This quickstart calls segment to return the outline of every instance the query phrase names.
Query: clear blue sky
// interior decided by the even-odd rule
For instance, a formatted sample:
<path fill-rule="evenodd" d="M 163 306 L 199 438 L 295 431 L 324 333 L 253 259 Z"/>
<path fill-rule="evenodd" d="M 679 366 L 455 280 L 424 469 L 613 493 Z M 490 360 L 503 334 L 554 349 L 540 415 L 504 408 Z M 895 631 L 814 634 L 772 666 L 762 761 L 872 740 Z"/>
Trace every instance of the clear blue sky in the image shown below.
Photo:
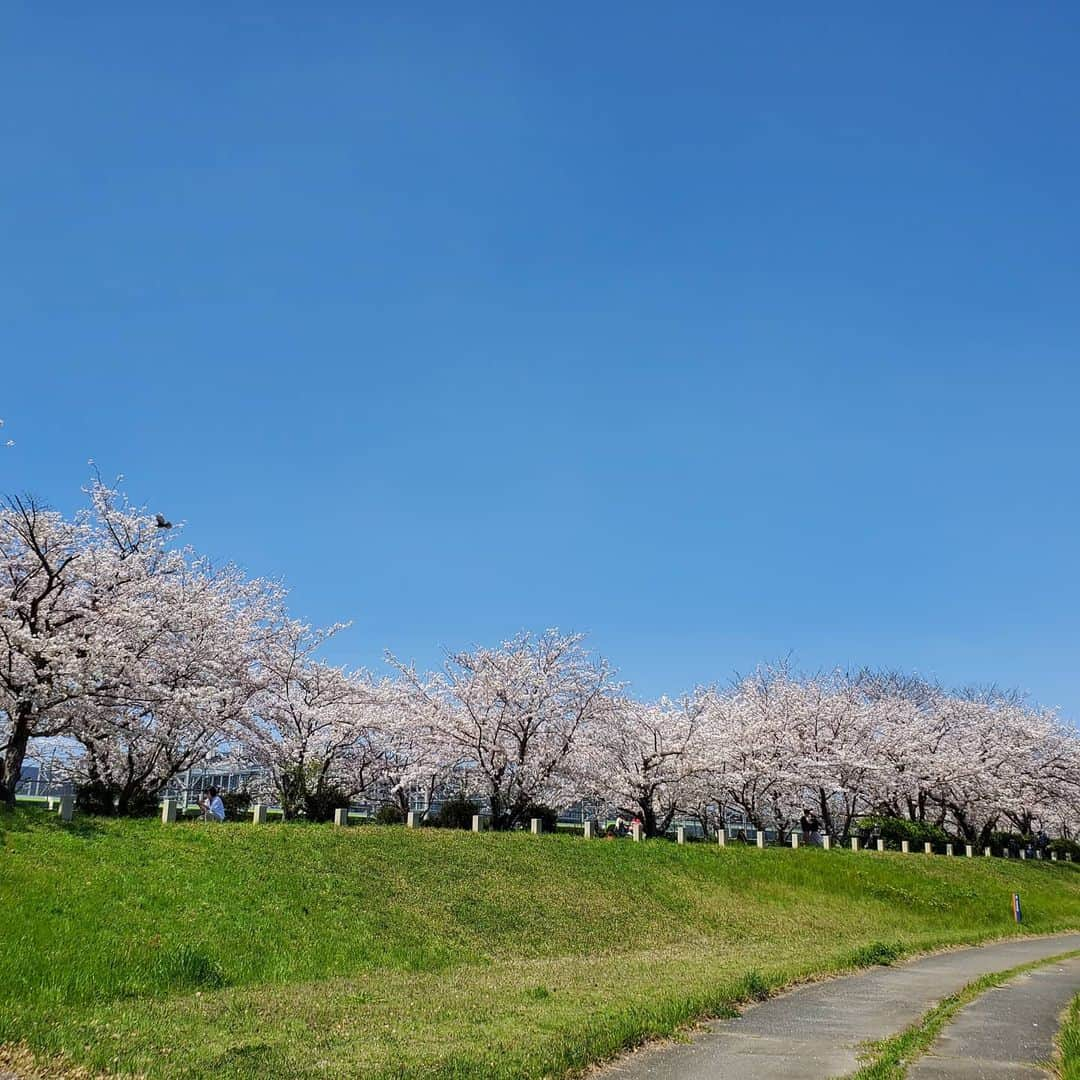
<path fill-rule="evenodd" d="M 0 453 L 0 490 L 32 490 L 65 509 L 75 506 L 92 456 L 106 475 L 125 473 L 132 497 L 187 523 L 187 539 L 218 557 L 291 582 L 293 610 L 314 621 L 355 620 L 330 657 L 374 666 L 385 646 L 427 665 L 447 646 L 496 641 L 524 627 L 584 629 L 643 694 L 673 692 L 792 652 L 802 665 L 895 664 L 958 682 L 1000 680 L 1079 716 L 1078 295 L 1080 10 L 1073 4 L 835 4 L 624 4 L 228 4 L 105 4 L 8 4 L 0 52 L 3 123 L 0 413 L 18 446 Z"/>

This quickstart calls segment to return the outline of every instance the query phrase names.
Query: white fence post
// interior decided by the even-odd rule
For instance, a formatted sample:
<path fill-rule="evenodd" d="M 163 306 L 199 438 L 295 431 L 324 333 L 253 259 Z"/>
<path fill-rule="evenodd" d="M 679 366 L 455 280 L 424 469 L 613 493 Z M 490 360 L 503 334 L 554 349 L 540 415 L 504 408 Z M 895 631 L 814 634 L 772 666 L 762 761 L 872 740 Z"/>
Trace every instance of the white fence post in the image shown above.
<path fill-rule="evenodd" d="M 267 808 L 265 804 L 259 803 L 255 803 L 252 808 L 252 820 L 253 824 L 266 824 L 267 820 Z"/>
<path fill-rule="evenodd" d="M 348 816 L 348 807 L 335 809 L 334 821 L 335 827 L 345 827 L 349 825 Z"/>
<path fill-rule="evenodd" d="M 726 826 L 722 826 L 718 829 L 717 836 L 717 840 L 720 847 L 726 847 Z"/>
<path fill-rule="evenodd" d="M 417 811 L 409 811 L 406 816 L 406 827 L 415 829 L 421 827 L 421 813 Z"/>
<path fill-rule="evenodd" d="M 177 818 L 177 803 L 175 799 L 171 798 L 165 798 L 162 803 L 161 812 L 161 822 L 164 824 L 174 823 Z"/>
<path fill-rule="evenodd" d="M 905 854 L 910 853 L 910 842 L 907 840 L 903 840 L 901 843 L 901 852 Z"/>
<path fill-rule="evenodd" d="M 992 857 L 992 848 L 988 846 L 984 848 L 984 857 Z"/>
<path fill-rule="evenodd" d="M 831 835 L 825 834 L 822 838 L 822 848 L 827 851 L 831 849 Z"/>
<path fill-rule="evenodd" d="M 639 823 L 633 823 L 630 830 L 633 841 L 638 842 L 642 841 L 643 837 L 643 826 Z"/>
<path fill-rule="evenodd" d="M 799 835 L 793 832 L 790 838 L 790 845 L 793 850 L 798 849 L 800 844 Z"/>
<path fill-rule="evenodd" d="M 59 813 L 62 820 L 69 823 L 72 819 L 74 810 L 75 798 L 73 795 L 62 795 L 59 801 Z"/>
<path fill-rule="evenodd" d="M 589 840 L 593 839 L 595 834 L 594 833 L 595 826 L 593 821 L 586 820 L 583 824 L 583 833 L 584 839 Z"/>
<path fill-rule="evenodd" d="M 972 845 L 966 845 L 965 849 L 965 853 L 966 857 L 970 858 L 974 856 L 974 849 Z"/>
<path fill-rule="evenodd" d="M 882 838 L 878 838 L 876 846 L 878 852 L 885 852 L 885 840 Z"/>
<path fill-rule="evenodd" d="M 852 836 L 850 842 L 851 850 L 857 853 L 860 849 L 860 842 L 858 836 Z"/>
<path fill-rule="evenodd" d="M 926 855 L 933 855 L 933 846 L 931 842 L 924 842 L 924 851 Z"/>
<path fill-rule="evenodd" d="M 472 816 L 472 832 L 477 833 L 483 831 L 483 816 L 479 814 Z"/>
<path fill-rule="evenodd" d="M 764 829 L 758 829 L 756 832 L 756 846 L 760 849 L 764 849 L 766 846 L 766 838 Z"/>
<path fill-rule="evenodd" d="M 679 826 L 676 831 L 676 836 L 677 844 L 682 845 L 686 843 L 686 836 L 685 827 Z"/>
<path fill-rule="evenodd" d="M 530 821 L 530 830 L 533 835 L 540 835 L 543 831 L 543 821 L 539 818 L 532 818 Z"/>

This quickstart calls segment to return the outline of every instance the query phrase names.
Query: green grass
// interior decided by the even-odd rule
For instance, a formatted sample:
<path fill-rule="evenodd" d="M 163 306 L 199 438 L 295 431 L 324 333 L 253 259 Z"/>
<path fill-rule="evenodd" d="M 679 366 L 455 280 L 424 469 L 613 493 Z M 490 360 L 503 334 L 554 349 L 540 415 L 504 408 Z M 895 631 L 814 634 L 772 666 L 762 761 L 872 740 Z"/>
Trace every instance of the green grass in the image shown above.
<path fill-rule="evenodd" d="M 1054 1063 L 1058 1076 L 1063 1080 L 1080 1080 L 1080 995 L 1078 995 L 1071 1004 L 1058 1035 L 1057 1042 L 1060 1058 Z"/>
<path fill-rule="evenodd" d="M 915 1023 L 896 1036 L 872 1044 L 867 1048 L 867 1063 L 847 1080 L 903 1080 L 914 1061 L 929 1049 L 945 1026 L 950 1022 L 959 1010 L 993 987 L 1000 986 L 1024 972 L 1080 955 L 1080 951 L 1071 951 L 985 975 L 969 983 L 956 993 L 942 1000 Z"/>
<path fill-rule="evenodd" d="M 1028 932 L 1049 932 L 1080 927 L 1080 867 L 1068 864 L 839 852 L 598 841 L 573 837 L 484 834 L 367 825 L 345 831 L 326 826 L 229 824 L 221 826 L 79 819 L 68 828 L 38 809 L 0 817 L 0 1043 L 69 1064 L 159 1078 L 425 1077 L 451 1079 L 561 1076 L 653 1035 L 669 1034 L 702 1015 L 716 1015 L 792 981 L 896 958 L 906 953 L 1011 934 L 1010 893 L 1022 892 Z"/>

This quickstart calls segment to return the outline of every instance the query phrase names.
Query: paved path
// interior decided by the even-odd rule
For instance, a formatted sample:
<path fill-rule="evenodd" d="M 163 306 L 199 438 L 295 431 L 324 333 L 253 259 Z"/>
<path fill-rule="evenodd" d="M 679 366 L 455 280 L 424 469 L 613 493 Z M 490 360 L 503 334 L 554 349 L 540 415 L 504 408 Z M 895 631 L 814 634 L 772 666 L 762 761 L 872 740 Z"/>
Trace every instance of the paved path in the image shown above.
<path fill-rule="evenodd" d="M 908 1073 L 910 1080 L 1025 1080 L 1030 1077 L 1045 1080 L 1047 1073 L 1036 1064 L 1051 1059 L 1060 1015 L 1080 989 L 1080 957 L 1026 973 L 1000 987 L 991 989 L 959 1011 L 931 1048 L 928 1055 L 918 1060 Z"/>
<path fill-rule="evenodd" d="M 942 999 L 983 975 L 1080 948 L 1080 933 L 1047 937 L 1014 939 L 1006 942 L 942 953 L 898 965 L 805 986 L 749 1008 L 737 1019 L 714 1021 L 689 1043 L 656 1043 L 621 1059 L 597 1072 L 597 1080 L 825 1080 L 856 1070 L 860 1043 L 897 1034 Z"/>

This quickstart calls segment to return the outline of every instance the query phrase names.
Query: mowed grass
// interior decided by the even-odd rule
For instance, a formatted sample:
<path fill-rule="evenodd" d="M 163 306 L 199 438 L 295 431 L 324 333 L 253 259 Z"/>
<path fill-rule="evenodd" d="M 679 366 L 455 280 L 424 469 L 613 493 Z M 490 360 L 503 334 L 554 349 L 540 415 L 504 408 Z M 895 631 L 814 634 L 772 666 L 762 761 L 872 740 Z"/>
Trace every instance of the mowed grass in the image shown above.
<path fill-rule="evenodd" d="M 330 1077 L 533 1078 L 562 1076 L 625 1047 L 797 980 L 924 949 L 1012 934 L 1010 894 L 1022 892 L 1027 932 L 1080 928 L 1080 868 L 1067 864 L 868 853 L 744 849 L 662 842 L 590 841 L 568 836 L 495 835 L 369 826 L 337 831 L 329 826 L 80 821 L 66 827 L 42 811 L 23 809 L 0 818 L 0 1041 L 14 1055 L 32 1051 L 41 1066 L 170 1077 Z"/>

